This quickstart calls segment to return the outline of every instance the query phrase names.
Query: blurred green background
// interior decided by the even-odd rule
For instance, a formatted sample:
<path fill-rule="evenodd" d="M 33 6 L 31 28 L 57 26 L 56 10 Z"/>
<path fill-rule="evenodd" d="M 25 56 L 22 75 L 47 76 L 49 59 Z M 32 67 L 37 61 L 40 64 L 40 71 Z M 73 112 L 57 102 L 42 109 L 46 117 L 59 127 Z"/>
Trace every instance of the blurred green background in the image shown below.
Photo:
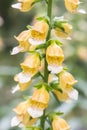
<path fill-rule="evenodd" d="M 21 31 L 25 30 L 27 25 L 33 23 L 31 23 L 34 18 L 38 13 L 43 15 L 46 14 L 45 6 L 43 9 L 43 3 L 41 4 L 38 3 L 30 12 L 26 13 L 22 13 L 19 11 L 11 8 L 11 4 L 16 2 L 17 1 L 9 0 L 0 0 L 0 130 L 17 130 L 21 129 L 17 127 L 11 128 L 10 123 L 11 119 L 14 115 L 13 111 L 12 113 L 12 108 L 16 106 L 22 99 L 23 101 L 23 95 L 27 92 L 18 92 L 13 95 L 11 92 L 12 88 L 16 84 L 13 79 L 14 75 L 20 72 L 20 68 L 19 64 L 23 61 L 24 54 L 19 54 L 12 56 L 10 55 L 10 51 L 11 51 L 13 47 L 17 45 L 17 41 L 15 40 L 13 36 L 15 35 L 17 36 Z M 60 16 L 64 15 L 70 22 L 73 26 L 72 40 L 62 40 L 64 44 L 64 50 L 65 56 L 66 58 L 65 63 L 69 69 L 69 73 L 70 71 L 75 77 L 78 81 L 78 82 L 75 87 L 76 87 L 79 92 L 79 100 L 75 102 L 73 102 L 69 104 L 62 103 L 57 109 L 58 109 L 65 112 L 65 116 L 71 126 L 71 130 L 87 130 L 87 15 L 77 14 L 72 14 L 68 12 L 67 11 L 64 6 L 64 1 L 62 0 L 54 0 L 53 7 L 53 15 L 56 16 Z M 86 10 L 87 13 L 87 2 L 86 0 L 82 0 L 82 5 L 81 3 L 80 8 L 82 8 Z"/>

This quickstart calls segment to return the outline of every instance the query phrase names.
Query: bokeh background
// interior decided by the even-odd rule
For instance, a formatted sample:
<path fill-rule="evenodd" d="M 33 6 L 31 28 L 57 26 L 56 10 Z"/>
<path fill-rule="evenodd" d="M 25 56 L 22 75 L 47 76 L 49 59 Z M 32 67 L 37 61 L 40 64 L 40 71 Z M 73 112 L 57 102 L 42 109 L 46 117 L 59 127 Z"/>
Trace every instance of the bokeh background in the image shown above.
<path fill-rule="evenodd" d="M 12 88 L 16 84 L 13 79 L 14 75 L 20 72 L 20 68 L 19 64 L 23 61 L 24 56 L 23 52 L 22 54 L 18 54 L 14 56 L 11 56 L 10 53 L 13 47 L 17 45 L 17 41 L 15 40 L 13 36 L 15 35 L 17 36 L 21 31 L 25 30 L 27 25 L 32 23 L 33 19 L 35 18 L 37 14 L 42 14 L 42 15 L 46 14 L 46 8 L 42 5 L 45 3 L 38 3 L 30 12 L 26 13 L 22 13 L 19 11 L 11 8 L 11 4 L 16 2 L 18 1 L 10 0 L 0 0 L 0 130 L 17 130 L 21 129 L 17 127 L 11 128 L 10 123 L 12 117 L 13 117 L 14 113 L 12 112 L 12 108 L 16 106 L 22 99 L 23 101 L 23 96 L 24 94 L 25 96 L 26 92 L 18 92 L 13 95 L 11 92 Z M 69 69 L 69 73 L 70 71 L 75 77 L 78 81 L 78 82 L 75 86 L 79 92 L 79 97 L 78 101 L 67 104 L 63 103 L 59 105 L 58 109 L 65 112 L 64 116 L 72 127 L 71 130 L 87 130 L 87 15 L 77 14 L 72 14 L 68 12 L 67 11 L 64 6 L 64 1 L 62 0 L 54 0 L 53 7 L 53 16 L 60 16 L 64 15 L 64 17 L 68 19 L 73 26 L 72 40 L 63 40 L 63 43 L 64 47 L 63 47 L 66 59 L 65 58 L 65 63 Z M 82 4 L 81 3 L 80 8 L 82 8 L 86 10 L 87 13 L 87 1 L 85 0 L 81 0 Z M 27 94 L 29 94 L 28 90 Z"/>

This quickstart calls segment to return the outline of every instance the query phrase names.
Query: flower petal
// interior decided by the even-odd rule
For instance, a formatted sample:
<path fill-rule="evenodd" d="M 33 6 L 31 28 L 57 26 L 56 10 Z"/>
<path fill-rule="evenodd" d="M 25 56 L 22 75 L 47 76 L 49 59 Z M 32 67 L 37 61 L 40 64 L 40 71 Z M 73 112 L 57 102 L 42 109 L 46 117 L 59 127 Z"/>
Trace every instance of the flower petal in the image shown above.
<path fill-rule="evenodd" d="M 78 100 L 78 91 L 75 89 L 74 89 L 70 92 L 68 92 L 68 95 L 71 99 Z"/>
<path fill-rule="evenodd" d="M 19 83 L 26 83 L 30 81 L 31 80 L 31 76 L 28 74 L 22 72 L 17 75 L 17 76 Z"/>
<path fill-rule="evenodd" d="M 14 55 L 18 53 L 22 50 L 24 49 L 22 47 L 21 49 L 18 45 L 16 48 L 15 46 L 12 50 L 11 55 Z"/>
<path fill-rule="evenodd" d="M 50 65 L 48 65 L 48 70 L 51 71 L 52 74 L 56 74 L 61 72 L 63 70 L 63 66 Z"/>
<path fill-rule="evenodd" d="M 21 121 L 17 116 L 16 116 L 12 118 L 11 123 L 12 128 L 13 127 L 19 125 Z"/>
<path fill-rule="evenodd" d="M 85 14 L 86 14 L 86 11 L 84 9 L 80 9 L 79 8 L 78 13 Z"/>
<path fill-rule="evenodd" d="M 38 40 L 31 38 L 29 38 L 29 43 L 34 46 L 42 44 L 46 41 L 44 40 Z"/>
<path fill-rule="evenodd" d="M 14 94 L 16 91 L 20 90 L 19 84 L 18 86 L 17 84 L 14 88 L 13 87 L 11 92 Z"/>
<path fill-rule="evenodd" d="M 21 9 L 21 5 L 23 5 L 21 3 L 18 3 L 14 4 L 11 6 L 12 8 Z"/>
<path fill-rule="evenodd" d="M 32 116 L 31 117 L 35 118 L 40 117 L 43 115 L 43 109 L 33 107 L 29 107 L 28 109 L 28 113 Z"/>

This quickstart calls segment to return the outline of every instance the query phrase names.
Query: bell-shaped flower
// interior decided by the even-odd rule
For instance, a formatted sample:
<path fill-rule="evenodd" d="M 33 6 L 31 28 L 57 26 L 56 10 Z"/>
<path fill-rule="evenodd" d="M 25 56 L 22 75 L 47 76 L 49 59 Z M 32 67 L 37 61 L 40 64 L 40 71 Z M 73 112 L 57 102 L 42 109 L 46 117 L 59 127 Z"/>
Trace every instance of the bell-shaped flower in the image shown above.
<path fill-rule="evenodd" d="M 28 114 L 27 110 L 30 104 L 29 105 L 29 101 L 26 101 L 22 102 L 15 108 L 12 110 L 18 115 L 14 117 L 13 117 L 11 121 L 11 126 L 17 126 L 18 125 L 19 127 L 20 124 L 24 126 L 29 126 L 35 123 L 36 123 L 37 119 L 38 118 L 34 118 L 34 119 L 30 117 L 29 112 Z"/>
<path fill-rule="evenodd" d="M 52 73 L 56 74 L 61 72 L 63 68 L 62 63 L 64 60 L 64 55 L 62 50 L 60 46 L 58 46 L 55 42 L 53 43 L 47 47 L 46 54 L 46 58 L 48 65 L 48 70 L 52 72 L 50 73 Z"/>
<path fill-rule="evenodd" d="M 69 99 L 69 97 L 67 93 L 63 91 L 61 92 L 57 90 L 54 90 L 53 93 L 55 94 L 59 101 L 68 101 Z"/>
<path fill-rule="evenodd" d="M 69 90 L 71 86 L 72 87 L 76 82 L 77 84 L 77 80 L 75 80 L 75 78 L 71 75 L 73 74 L 68 73 L 70 72 L 64 71 L 60 73 L 59 76 L 59 81 L 60 79 L 59 83 L 60 81 L 60 85 L 62 88 L 63 89 Z"/>
<path fill-rule="evenodd" d="M 17 54 L 17 53 L 21 52 L 25 52 L 29 50 L 30 44 L 28 40 L 30 36 L 30 30 L 27 30 L 22 32 L 16 37 L 15 35 L 15 39 L 19 42 L 19 45 L 16 47 L 14 47 L 11 53 L 11 55 Z"/>
<path fill-rule="evenodd" d="M 29 81 L 25 83 L 20 83 L 19 80 L 19 78 L 18 80 L 14 80 L 18 82 L 18 83 L 14 88 L 13 86 L 12 93 L 15 93 L 17 91 L 23 91 L 29 88 L 32 81 L 32 80 Z M 15 79 L 17 79 L 19 77 L 15 76 Z"/>
<path fill-rule="evenodd" d="M 29 41 L 32 45 L 36 46 L 44 43 L 46 39 L 48 33 L 49 27 L 49 25 L 43 20 L 39 21 L 37 21 L 34 25 L 31 30 L 31 35 L 29 39 Z"/>
<path fill-rule="evenodd" d="M 18 81 L 18 82 L 24 84 L 22 83 L 27 83 L 31 80 L 32 76 L 33 76 L 38 72 L 40 64 L 40 58 L 38 53 L 35 53 L 28 55 L 24 61 L 25 62 L 21 63 L 21 68 L 24 70 L 15 76 L 15 80 Z"/>
<path fill-rule="evenodd" d="M 80 13 L 85 14 L 86 13 L 85 10 L 81 9 L 78 9 L 78 7 L 81 2 L 78 0 L 64 0 L 65 2 L 65 6 L 68 11 L 72 13 Z"/>
<path fill-rule="evenodd" d="M 32 6 L 33 8 L 33 2 L 34 4 L 35 0 L 18 0 L 19 2 L 15 4 L 12 5 L 12 7 L 18 9 L 23 12 L 27 12 L 27 11 L 31 10 Z"/>
<path fill-rule="evenodd" d="M 65 97 L 69 98 L 68 97 L 71 99 L 77 100 L 78 98 L 78 91 L 77 90 L 73 88 L 73 85 L 78 81 L 74 79 L 74 77 L 68 72 L 64 71 L 60 73 L 59 76 L 59 81 L 61 88 L 63 91 L 63 93 L 59 94 L 58 92 L 59 97 L 60 96 L 68 95 Z"/>
<path fill-rule="evenodd" d="M 36 118 L 42 116 L 43 114 L 44 109 L 48 106 L 49 100 L 49 94 L 45 87 L 46 86 L 42 86 L 41 88 L 35 90 L 33 94 L 31 99 L 30 100 L 31 105 L 30 106 L 28 109 L 28 113 L 34 118 Z"/>
<path fill-rule="evenodd" d="M 64 119 L 59 117 L 56 115 L 53 117 L 52 126 L 53 130 L 69 130 L 70 128 L 70 127 Z"/>
<path fill-rule="evenodd" d="M 60 24 L 62 25 L 58 27 L 59 26 L 55 27 L 55 33 L 58 37 L 70 39 L 69 35 L 70 35 L 72 31 L 72 27 L 69 23 L 65 22 L 66 23 L 62 22 L 64 23 L 61 22 Z M 61 26 L 62 26 L 62 27 L 61 28 Z"/>

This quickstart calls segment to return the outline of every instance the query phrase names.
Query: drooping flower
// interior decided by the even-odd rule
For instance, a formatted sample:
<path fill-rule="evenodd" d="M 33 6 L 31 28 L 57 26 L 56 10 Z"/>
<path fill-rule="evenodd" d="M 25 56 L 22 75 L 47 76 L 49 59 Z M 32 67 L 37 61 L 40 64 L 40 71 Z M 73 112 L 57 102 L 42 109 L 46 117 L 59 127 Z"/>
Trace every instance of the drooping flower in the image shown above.
<path fill-rule="evenodd" d="M 21 83 L 17 80 L 14 80 L 18 82 L 18 84 L 13 88 L 12 93 L 15 93 L 17 91 L 23 91 L 27 89 L 28 89 L 28 88 L 30 85 L 32 81 L 32 80 L 29 81 L 25 83 Z M 15 76 L 15 79 L 17 79 L 17 76 Z"/>
<path fill-rule="evenodd" d="M 48 106 L 49 100 L 49 94 L 45 87 L 46 86 L 42 86 L 40 89 L 36 89 L 33 94 L 31 99 L 30 100 L 31 105 L 30 106 L 28 109 L 29 114 L 34 118 L 35 118 L 39 117 L 43 115 L 43 110 Z"/>
<path fill-rule="evenodd" d="M 67 100 L 72 99 L 77 100 L 78 98 L 78 91 L 77 90 L 73 88 L 73 85 L 78 81 L 74 79 L 74 77 L 68 72 L 64 71 L 60 73 L 59 76 L 59 81 L 61 88 L 63 92 L 64 93 L 58 92 L 56 92 L 56 95 L 59 97 L 60 101 L 62 97 L 64 101 L 65 100 L 69 99 Z"/>
<path fill-rule="evenodd" d="M 30 44 L 28 40 L 30 36 L 30 30 L 27 30 L 22 32 L 16 37 L 15 35 L 15 39 L 19 42 L 19 45 L 16 47 L 14 47 L 11 53 L 11 55 L 12 55 L 16 54 L 20 52 L 24 52 L 29 50 Z"/>
<path fill-rule="evenodd" d="M 53 117 L 52 126 L 53 130 L 69 130 L 70 128 L 70 127 L 64 119 L 59 117 L 56 115 Z"/>
<path fill-rule="evenodd" d="M 63 91 L 61 92 L 57 90 L 55 90 L 53 91 L 56 96 L 57 97 L 59 101 L 68 101 L 69 99 L 69 97 L 67 93 Z"/>
<path fill-rule="evenodd" d="M 85 14 L 86 13 L 85 10 L 81 9 L 78 9 L 78 7 L 81 2 L 78 0 L 64 0 L 65 2 L 65 6 L 68 11 L 72 13 L 81 13 Z"/>
<path fill-rule="evenodd" d="M 71 34 L 72 31 L 72 26 L 69 23 L 63 23 L 61 22 L 61 26 L 59 26 L 59 27 L 57 26 L 57 27 L 55 27 L 55 32 L 57 36 L 62 38 L 69 38 L 69 35 Z M 61 27 L 62 26 L 62 27 Z"/>
<path fill-rule="evenodd" d="M 29 55 L 28 55 L 24 61 L 25 62 L 21 63 L 21 69 L 22 67 L 23 71 L 19 73 L 15 76 L 15 81 L 17 81 L 22 85 L 25 83 L 27 83 L 27 84 L 24 85 L 27 87 L 26 85 L 28 85 L 29 82 L 30 85 L 31 79 L 38 71 L 40 64 L 40 58 L 38 54 L 39 53 L 34 53 Z"/>
<path fill-rule="evenodd" d="M 52 72 L 50 73 L 56 73 L 56 74 L 61 72 L 63 68 L 62 63 L 64 61 L 64 57 L 63 52 L 60 46 L 59 46 L 54 42 L 49 46 L 48 47 L 46 51 L 46 58 L 48 65 L 48 70 Z"/>
<path fill-rule="evenodd" d="M 28 114 L 27 110 L 30 104 L 29 101 L 25 101 L 23 102 L 22 102 L 15 108 L 13 110 L 17 115 L 18 116 L 13 117 L 11 122 L 11 126 L 17 126 L 18 125 L 19 127 L 20 124 L 25 126 L 29 126 L 35 123 L 36 123 L 37 119 L 38 118 L 34 118 L 34 119 L 30 117 L 29 112 Z"/>
<path fill-rule="evenodd" d="M 39 21 L 37 21 L 34 25 L 31 30 L 31 35 L 29 39 L 29 41 L 32 45 L 37 46 L 35 45 L 43 44 L 44 43 L 47 36 L 49 27 L 47 23 L 43 20 Z"/>
<path fill-rule="evenodd" d="M 60 85 L 62 88 L 63 89 L 69 90 L 76 82 L 77 84 L 77 80 L 75 80 L 75 78 L 71 75 L 73 74 L 68 73 L 70 72 L 64 71 L 59 74 Z"/>
<path fill-rule="evenodd" d="M 27 12 L 27 11 L 31 10 L 32 6 L 33 8 L 33 2 L 34 4 L 35 0 L 18 0 L 19 2 L 20 3 L 13 4 L 12 7 L 18 9 L 23 12 Z"/>

